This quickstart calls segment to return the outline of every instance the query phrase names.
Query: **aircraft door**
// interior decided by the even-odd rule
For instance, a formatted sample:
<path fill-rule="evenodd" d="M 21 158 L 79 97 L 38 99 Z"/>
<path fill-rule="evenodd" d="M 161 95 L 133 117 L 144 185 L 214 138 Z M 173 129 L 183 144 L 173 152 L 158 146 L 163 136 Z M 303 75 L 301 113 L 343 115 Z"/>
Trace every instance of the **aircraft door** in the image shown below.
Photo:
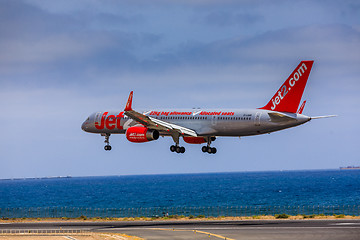
<path fill-rule="evenodd" d="M 255 126 L 260 126 L 261 112 L 257 112 L 255 116 L 254 122 Z"/>
<path fill-rule="evenodd" d="M 211 121 L 212 125 L 216 125 L 217 123 L 217 116 L 213 115 L 211 118 Z"/>

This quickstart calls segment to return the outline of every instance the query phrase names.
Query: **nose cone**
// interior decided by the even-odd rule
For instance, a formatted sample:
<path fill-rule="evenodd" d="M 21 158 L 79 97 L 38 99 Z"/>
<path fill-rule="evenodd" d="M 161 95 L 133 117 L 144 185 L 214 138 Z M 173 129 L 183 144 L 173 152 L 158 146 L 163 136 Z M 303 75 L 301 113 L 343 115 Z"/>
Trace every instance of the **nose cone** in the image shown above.
<path fill-rule="evenodd" d="M 87 131 L 88 127 L 88 122 L 86 121 L 82 123 L 81 128 L 83 131 Z"/>

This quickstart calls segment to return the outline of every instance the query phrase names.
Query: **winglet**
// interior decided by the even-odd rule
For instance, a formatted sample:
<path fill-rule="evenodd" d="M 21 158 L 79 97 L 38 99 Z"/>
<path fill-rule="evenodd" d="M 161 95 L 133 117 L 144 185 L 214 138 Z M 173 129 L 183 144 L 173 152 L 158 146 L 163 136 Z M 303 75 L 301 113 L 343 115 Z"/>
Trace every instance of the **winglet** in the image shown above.
<path fill-rule="evenodd" d="M 132 109 L 132 103 L 133 95 L 133 91 L 131 91 L 129 95 L 129 97 L 126 105 L 124 111 L 131 111 Z"/>
<path fill-rule="evenodd" d="M 303 102 L 297 113 L 300 114 L 302 114 L 303 111 L 306 103 L 306 100 L 304 101 Z"/>

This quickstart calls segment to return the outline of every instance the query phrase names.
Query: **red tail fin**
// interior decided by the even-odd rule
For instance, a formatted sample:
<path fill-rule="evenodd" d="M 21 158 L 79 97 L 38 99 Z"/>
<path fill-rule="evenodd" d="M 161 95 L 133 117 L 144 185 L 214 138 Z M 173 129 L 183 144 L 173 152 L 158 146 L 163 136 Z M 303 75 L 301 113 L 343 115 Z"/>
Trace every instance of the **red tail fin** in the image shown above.
<path fill-rule="evenodd" d="M 279 89 L 268 103 L 269 104 L 259 109 L 271 110 L 281 112 L 287 112 L 296 113 L 302 96 L 314 61 L 302 61 Z"/>

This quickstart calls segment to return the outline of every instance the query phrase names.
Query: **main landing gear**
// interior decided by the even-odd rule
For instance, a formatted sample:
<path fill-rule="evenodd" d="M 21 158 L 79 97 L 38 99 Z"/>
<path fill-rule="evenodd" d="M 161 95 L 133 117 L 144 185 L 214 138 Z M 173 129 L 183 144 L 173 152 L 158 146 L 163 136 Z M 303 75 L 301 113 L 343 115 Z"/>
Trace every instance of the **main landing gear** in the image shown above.
<path fill-rule="evenodd" d="M 104 146 L 104 148 L 106 151 L 110 151 L 112 149 L 111 145 L 110 147 L 109 138 L 111 134 L 106 133 L 104 134 L 100 134 L 105 137 L 105 141 L 103 141 L 107 144 Z"/>
<path fill-rule="evenodd" d="M 210 154 L 215 154 L 217 151 L 218 150 L 214 147 L 210 147 L 211 143 L 211 142 L 216 140 L 216 137 L 208 137 L 207 140 L 207 146 L 203 146 L 202 148 L 202 152 L 206 153 L 206 152 Z"/>
<path fill-rule="evenodd" d="M 210 154 L 214 154 L 218 151 L 217 150 L 215 147 L 203 146 L 202 148 L 202 152 L 206 153 L 204 152 L 206 152 Z"/>
<path fill-rule="evenodd" d="M 185 152 L 185 147 L 181 147 L 176 145 L 172 145 L 170 148 L 171 153 L 172 152 L 183 153 Z"/>
<path fill-rule="evenodd" d="M 185 147 L 180 147 L 179 145 L 179 141 L 180 135 L 178 134 L 174 134 L 172 135 L 171 135 L 175 143 L 175 145 L 173 145 L 170 147 L 170 151 L 173 152 L 180 153 L 184 153 L 185 151 Z"/>

